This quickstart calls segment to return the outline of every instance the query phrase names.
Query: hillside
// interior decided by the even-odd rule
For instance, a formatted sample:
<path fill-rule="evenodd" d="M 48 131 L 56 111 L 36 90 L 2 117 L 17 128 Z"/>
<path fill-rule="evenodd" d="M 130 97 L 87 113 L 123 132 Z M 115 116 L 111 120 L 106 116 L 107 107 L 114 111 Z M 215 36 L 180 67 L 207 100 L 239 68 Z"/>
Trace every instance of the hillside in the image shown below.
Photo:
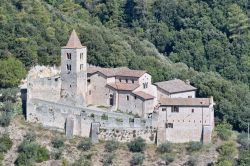
<path fill-rule="evenodd" d="M 229 123 L 237 132 L 247 131 L 247 124 L 250 120 L 250 49 L 249 16 L 250 3 L 246 0 L 223 0 L 219 1 L 195 0 L 172 0 L 168 1 L 158 0 L 1 0 L 0 13 L 0 94 L 1 125 L 13 117 L 18 109 L 16 95 L 18 91 L 16 87 L 20 84 L 20 80 L 25 77 L 29 68 L 37 64 L 50 65 L 60 65 L 60 48 L 66 44 L 68 36 L 72 29 L 76 29 L 83 44 L 88 47 L 88 63 L 104 67 L 110 67 L 127 66 L 132 69 L 146 69 L 152 76 L 154 82 L 176 78 L 184 80 L 189 79 L 194 86 L 198 88 L 197 95 L 201 97 L 213 96 L 216 103 L 215 108 L 216 124 Z"/>

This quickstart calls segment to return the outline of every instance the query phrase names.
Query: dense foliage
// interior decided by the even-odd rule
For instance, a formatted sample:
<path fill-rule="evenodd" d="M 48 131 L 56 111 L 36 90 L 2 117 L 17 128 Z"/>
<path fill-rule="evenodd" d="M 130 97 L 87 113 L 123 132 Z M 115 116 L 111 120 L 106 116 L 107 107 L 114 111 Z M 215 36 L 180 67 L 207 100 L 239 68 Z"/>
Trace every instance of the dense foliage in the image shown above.
<path fill-rule="evenodd" d="M 250 119 L 250 92 L 249 88 L 250 82 L 250 39 L 248 14 L 250 6 L 249 0 L 215 0 L 211 1 L 203 0 L 170 0 L 166 1 L 160 0 L 40 0 L 2 0 L 0 10 L 0 60 L 8 64 L 20 64 L 11 70 L 5 68 L 0 71 L 9 71 L 7 75 L 3 72 L 5 78 L 1 80 L 0 87 L 7 87 L 16 86 L 22 77 L 23 63 L 26 69 L 38 63 L 47 65 L 60 64 L 60 47 L 66 44 L 70 31 L 75 28 L 84 44 L 88 47 L 88 62 L 96 65 L 109 67 L 126 66 L 135 69 L 145 69 L 152 75 L 154 81 L 166 80 L 175 78 L 188 79 L 198 88 L 198 97 L 214 96 L 216 102 L 215 113 L 218 120 L 224 120 L 232 124 L 234 129 L 241 130 L 247 130 L 247 123 Z M 173 61 L 179 63 L 172 63 L 169 59 Z M 14 62 L 5 62 L 10 60 Z"/>

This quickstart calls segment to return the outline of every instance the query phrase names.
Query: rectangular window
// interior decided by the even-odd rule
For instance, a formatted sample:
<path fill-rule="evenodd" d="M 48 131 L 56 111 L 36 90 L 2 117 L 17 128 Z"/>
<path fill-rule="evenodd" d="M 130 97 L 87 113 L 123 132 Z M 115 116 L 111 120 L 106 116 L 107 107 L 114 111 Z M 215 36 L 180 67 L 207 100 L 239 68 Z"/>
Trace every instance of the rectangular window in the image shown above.
<path fill-rule="evenodd" d="M 89 95 L 91 95 L 91 90 L 89 90 Z"/>
<path fill-rule="evenodd" d="M 88 81 L 86 82 L 91 83 L 91 80 L 89 79 L 86 80 Z"/>
<path fill-rule="evenodd" d="M 171 112 L 175 112 L 178 113 L 179 111 L 179 107 L 177 106 L 172 106 L 171 108 Z"/>
<path fill-rule="evenodd" d="M 82 60 L 84 56 L 83 57 L 83 53 L 80 53 L 80 59 Z"/>
<path fill-rule="evenodd" d="M 162 108 L 162 111 L 166 111 L 167 109 L 166 108 Z"/>
<path fill-rule="evenodd" d="M 119 82 L 121 82 L 121 78 L 119 78 Z"/>
<path fill-rule="evenodd" d="M 129 101 L 129 96 L 127 94 L 127 101 Z"/>
<path fill-rule="evenodd" d="M 71 71 L 71 65 L 67 64 L 67 70 L 70 71 Z"/>
<path fill-rule="evenodd" d="M 67 53 L 67 59 L 71 59 L 71 53 Z"/>
<path fill-rule="evenodd" d="M 83 64 L 80 64 L 80 70 L 83 70 Z"/>
<path fill-rule="evenodd" d="M 132 78 L 132 82 L 134 85 L 134 80 Z"/>
<path fill-rule="evenodd" d="M 128 79 L 126 79 L 126 83 L 128 83 Z"/>
<path fill-rule="evenodd" d="M 173 128 L 173 123 L 166 123 L 166 128 Z"/>
<path fill-rule="evenodd" d="M 192 113 L 194 113 L 194 109 L 192 109 Z"/>

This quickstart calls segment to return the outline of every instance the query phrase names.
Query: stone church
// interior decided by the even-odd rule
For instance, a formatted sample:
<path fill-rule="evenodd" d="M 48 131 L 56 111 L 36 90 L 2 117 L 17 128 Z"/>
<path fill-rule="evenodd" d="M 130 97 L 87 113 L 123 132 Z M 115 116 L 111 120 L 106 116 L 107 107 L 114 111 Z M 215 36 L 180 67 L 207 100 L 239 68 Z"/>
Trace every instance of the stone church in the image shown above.
<path fill-rule="evenodd" d="M 148 142 L 155 142 L 160 143 L 168 141 L 176 143 L 180 143 L 192 141 L 202 141 L 207 144 L 211 141 L 211 137 L 214 126 L 214 119 L 213 98 L 196 98 L 196 88 L 190 85 L 189 81 L 184 81 L 177 79 L 166 81 L 152 83 L 151 75 L 143 70 L 132 70 L 126 67 L 110 68 L 104 68 L 87 64 L 87 47 L 82 45 L 74 29 L 66 46 L 61 48 L 61 65 L 60 69 L 53 67 L 47 67 L 35 66 L 29 73 L 27 79 L 27 97 L 23 99 L 26 104 L 26 117 L 28 121 L 39 123 L 46 127 L 53 128 L 59 130 L 65 131 L 67 135 L 76 135 L 93 137 L 97 140 L 102 139 L 106 140 L 111 139 L 115 139 L 126 142 L 132 139 L 136 135 L 130 136 L 132 131 L 138 136 L 143 137 Z M 121 130 L 120 136 L 113 135 L 105 133 L 114 129 Z"/>

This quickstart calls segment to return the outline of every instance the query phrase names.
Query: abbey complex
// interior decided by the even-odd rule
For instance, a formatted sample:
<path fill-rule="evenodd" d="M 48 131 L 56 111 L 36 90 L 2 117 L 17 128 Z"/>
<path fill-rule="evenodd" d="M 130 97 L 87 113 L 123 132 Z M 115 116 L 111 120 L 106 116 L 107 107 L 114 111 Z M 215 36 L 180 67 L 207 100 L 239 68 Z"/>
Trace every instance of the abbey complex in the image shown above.
<path fill-rule="evenodd" d="M 41 123 L 45 127 L 51 128 L 65 132 L 69 138 L 75 135 L 86 137 L 91 137 L 93 142 L 98 142 L 98 140 L 109 140 L 114 139 L 121 142 L 127 142 L 136 137 L 141 137 L 149 143 L 162 143 L 167 141 L 175 143 L 182 143 L 192 141 L 201 141 L 204 143 L 210 143 L 214 124 L 214 119 L 213 98 L 196 98 L 196 88 L 190 85 L 189 81 L 176 79 L 167 81 L 152 83 L 151 76 L 147 71 L 141 70 L 132 70 L 126 67 L 112 68 L 103 68 L 87 64 L 87 48 L 82 45 L 75 31 L 73 31 L 66 46 L 62 47 L 61 52 L 61 68 L 37 66 L 31 69 L 27 78 L 27 86 L 22 89 L 25 94 L 22 101 L 26 103 L 26 117 L 29 122 Z"/>

